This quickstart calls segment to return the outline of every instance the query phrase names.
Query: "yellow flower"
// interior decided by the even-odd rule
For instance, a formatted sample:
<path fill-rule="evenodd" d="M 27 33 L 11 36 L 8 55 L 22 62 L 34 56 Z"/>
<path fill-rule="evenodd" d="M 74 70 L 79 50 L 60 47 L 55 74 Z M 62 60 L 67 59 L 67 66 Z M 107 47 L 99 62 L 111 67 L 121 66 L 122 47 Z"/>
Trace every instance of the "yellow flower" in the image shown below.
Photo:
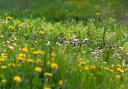
<path fill-rule="evenodd" d="M 121 65 L 119 64 L 116 65 L 118 66 L 116 67 L 121 68 Z"/>
<path fill-rule="evenodd" d="M 125 72 L 120 68 L 117 68 L 117 71 L 123 73 L 121 72 Z"/>
<path fill-rule="evenodd" d="M 21 67 L 21 64 L 19 64 L 9 63 L 8 66 L 11 67 Z"/>
<path fill-rule="evenodd" d="M 17 76 L 14 76 L 13 80 L 18 83 L 22 82 L 22 80 L 20 76 L 19 75 L 15 75 Z"/>
<path fill-rule="evenodd" d="M 15 28 L 11 25 L 10 26 L 9 24 L 8 29 L 12 29 L 11 30 Z"/>
<path fill-rule="evenodd" d="M 1 55 L 2 58 L 6 59 L 7 58 L 7 54 L 3 53 Z"/>
<path fill-rule="evenodd" d="M 51 63 L 51 68 L 53 69 L 57 69 L 58 68 L 58 64 L 54 63 Z"/>
<path fill-rule="evenodd" d="M 87 63 L 84 61 L 80 61 L 79 66 L 85 65 Z"/>
<path fill-rule="evenodd" d="M 53 89 L 49 86 L 45 86 L 44 89 Z"/>
<path fill-rule="evenodd" d="M 36 73 L 40 73 L 42 70 L 42 68 L 40 67 L 35 67 L 34 70 Z"/>
<path fill-rule="evenodd" d="M 37 63 L 42 63 L 43 61 L 43 60 L 39 58 L 39 59 L 36 60 Z"/>
<path fill-rule="evenodd" d="M 96 68 L 96 66 L 92 65 L 90 65 L 89 68 L 91 70 L 95 70 Z"/>
<path fill-rule="evenodd" d="M 89 67 L 87 66 L 85 66 L 83 70 L 89 70 Z M 81 69 L 82 69 L 82 68 L 81 67 Z"/>
<path fill-rule="evenodd" d="M 24 25 L 25 24 L 21 23 L 17 26 L 19 27 L 23 27 Z"/>
<path fill-rule="evenodd" d="M 6 65 L 2 65 L 1 68 L 2 69 L 6 69 L 8 67 Z"/>
<path fill-rule="evenodd" d="M 0 62 L 4 62 L 6 59 L 2 57 L 0 57 Z"/>
<path fill-rule="evenodd" d="M 86 69 L 88 68 L 85 68 L 86 62 L 84 61 L 80 61 L 79 66 L 79 68 L 83 70 Z"/>
<path fill-rule="evenodd" d="M 28 51 L 28 48 L 22 48 L 21 51 L 25 53 L 29 52 Z"/>
<path fill-rule="evenodd" d="M 17 58 L 18 59 L 22 61 L 26 59 L 26 54 L 24 53 L 20 53 Z"/>
<path fill-rule="evenodd" d="M 26 60 L 30 63 L 31 63 L 35 62 L 30 58 L 29 58 Z"/>
<path fill-rule="evenodd" d="M 44 51 L 40 50 L 35 51 L 33 53 L 34 55 L 39 54 L 44 54 Z"/>
<path fill-rule="evenodd" d="M 106 67 L 104 67 L 104 71 L 105 70 L 109 72 L 113 72 L 114 71 L 110 68 Z"/>
<path fill-rule="evenodd" d="M 7 80 L 6 79 L 2 79 L 1 81 L 3 84 L 7 83 Z"/>
<path fill-rule="evenodd" d="M 12 16 L 7 16 L 6 19 L 11 20 L 12 18 Z"/>
<path fill-rule="evenodd" d="M 47 77 L 52 77 L 54 75 L 52 73 L 46 72 L 43 74 Z"/>

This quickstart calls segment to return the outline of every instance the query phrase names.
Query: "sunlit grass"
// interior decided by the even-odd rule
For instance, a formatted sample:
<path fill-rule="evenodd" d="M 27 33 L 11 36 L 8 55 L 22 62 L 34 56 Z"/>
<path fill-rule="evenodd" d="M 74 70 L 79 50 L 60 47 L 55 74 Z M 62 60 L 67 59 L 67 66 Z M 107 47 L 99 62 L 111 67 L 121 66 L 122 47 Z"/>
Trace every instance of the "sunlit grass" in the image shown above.
<path fill-rule="evenodd" d="M 95 19 L 89 19 L 86 23 L 81 21 L 77 23 L 75 20 L 64 22 L 49 22 L 44 19 L 16 19 L 11 16 L 7 16 L 6 18 L 1 18 L 0 21 L 0 63 L 0 87 L 3 89 L 127 89 L 128 77 L 127 72 L 128 74 L 128 34 L 127 27 L 121 24 L 117 23 L 115 19 L 110 18 L 109 20 L 103 20 L 99 21 Z"/>

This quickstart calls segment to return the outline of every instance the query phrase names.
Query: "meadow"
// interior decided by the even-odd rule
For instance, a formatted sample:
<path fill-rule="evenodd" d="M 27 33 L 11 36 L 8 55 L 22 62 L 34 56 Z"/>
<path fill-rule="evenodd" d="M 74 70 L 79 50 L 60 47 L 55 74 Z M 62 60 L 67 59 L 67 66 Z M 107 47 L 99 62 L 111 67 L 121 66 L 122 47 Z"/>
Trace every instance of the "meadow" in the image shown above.
<path fill-rule="evenodd" d="M 0 88 L 3 89 L 127 89 L 128 85 L 127 86 L 128 80 L 128 35 L 127 26 L 118 23 L 115 19 L 109 18 L 109 20 L 105 20 L 89 19 L 86 23 L 81 21 L 77 22 L 73 20 L 69 22 L 49 22 L 44 19 L 39 18 L 30 20 L 31 19 L 16 19 L 11 16 L 7 16 L 7 17 L 0 19 L 0 51 Z"/>
<path fill-rule="evenodd" d="M 0 89 L 128 89 L 128 10 L 128 0 L 64 0 L 0 0 Z"/>

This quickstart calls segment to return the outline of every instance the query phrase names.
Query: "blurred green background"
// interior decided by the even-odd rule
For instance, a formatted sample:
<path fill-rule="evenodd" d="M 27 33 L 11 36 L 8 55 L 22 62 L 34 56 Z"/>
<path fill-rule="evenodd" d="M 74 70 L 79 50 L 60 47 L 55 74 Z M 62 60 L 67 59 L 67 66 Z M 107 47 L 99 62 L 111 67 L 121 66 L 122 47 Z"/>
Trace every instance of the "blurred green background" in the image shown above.
<path fill-rule="evenodd" d="M 0 0 L 0 15 L 11 15 L 21 17 L 29 17 L 33 18 L 38 17 L 44 17 L 48 19 L 60 20 L 65 19 L 74 18 L 79 20 L 84 19 L 90 18 L 93 17 L 97 17 L 96 14 L 97 13 L 103 17 L 104 18 L 112 17 L 117 18 L 117 19 L 126 21 L 128 17 L 128 0 Z"/>

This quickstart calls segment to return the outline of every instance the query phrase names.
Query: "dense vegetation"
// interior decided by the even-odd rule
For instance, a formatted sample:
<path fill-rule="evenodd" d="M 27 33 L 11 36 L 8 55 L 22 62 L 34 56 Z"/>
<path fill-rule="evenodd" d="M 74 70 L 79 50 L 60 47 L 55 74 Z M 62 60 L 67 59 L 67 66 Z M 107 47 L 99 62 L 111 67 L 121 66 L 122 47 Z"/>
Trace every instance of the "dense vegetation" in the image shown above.
<path fill-rule="evenodd" d="M 21 18 L 26 17 L 30 18 L 41 17 L 41 18 L 45 16 L 45 18 L 49 19 L 50 20 L 60 20 L 72 18 L 80 20 L 87 20 L 87 18 L 89 18 L 96 17 L 96 13 L 100 13 L 101 16 L 106 18 L 109 17 L 114 17 L 119 19 L 120 20 L 124 20 L 125 22 L 128 17 L 128 1 L 126 0 L 91 0 L 51 0 L 53 1 L 49 0 L 0 0 L 0 14 L 5 15 L 10 14 L 16 17 L 20 17 Z"/>
<path fill-rule="evenodd" d="M 0 0 L 0 89 L 128 89 L 128 0 Z"/>
<path fill-rule="evenodd" d="M 127 72 L 128 74 L 128 34 L 127 27 L 120 24 L 115 20 L 111 18 L 108 20 L 100 20 L 100 21 L 93 19 L 89 19 L 86 23 L 81 21 L 77 22 L 75 20 L 64 22 L 49 22 L 44 19 L 36 18 L 38 19 L 16 19 L 11 16 L 6 16 L 8 17 L 0 19 L 0 42 L 1 40 L 0 47 L 0 85 L 1 89 L 127 89 L 128 77 Z"/>

